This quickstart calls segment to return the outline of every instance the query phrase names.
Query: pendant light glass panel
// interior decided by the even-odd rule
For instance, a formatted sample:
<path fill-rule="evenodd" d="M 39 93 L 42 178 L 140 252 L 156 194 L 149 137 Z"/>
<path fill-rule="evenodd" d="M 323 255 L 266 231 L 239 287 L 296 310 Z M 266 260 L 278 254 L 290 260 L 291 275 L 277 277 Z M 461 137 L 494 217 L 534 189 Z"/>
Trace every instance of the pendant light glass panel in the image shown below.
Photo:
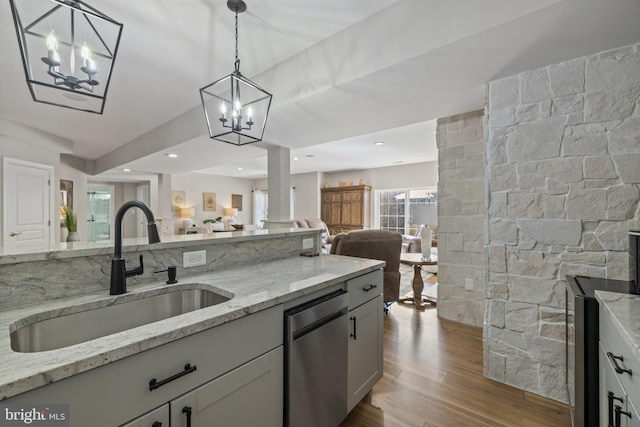
<path fill-rule="evenodd" d="M 19 45 L 28 86 L 34 101 L 101 114 L 103 111 L 113 66 L 123 26 L 80 0 L 10 0 Z"/>

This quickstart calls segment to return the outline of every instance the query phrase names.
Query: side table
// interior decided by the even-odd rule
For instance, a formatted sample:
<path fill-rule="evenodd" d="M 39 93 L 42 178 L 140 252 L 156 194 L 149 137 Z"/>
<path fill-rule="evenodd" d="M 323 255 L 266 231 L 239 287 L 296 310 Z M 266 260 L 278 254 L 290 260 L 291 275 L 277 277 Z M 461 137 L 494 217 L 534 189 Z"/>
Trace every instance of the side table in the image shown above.
<path fill-rule="evenodd" d="M 412 265 L 414 269 L 414 275 L 412 285 L 413 293 L 413 297 L 400 298 L 399 302 L 404 303 L 409 302 L 414 304 L 417 308 L 421 308 L 425 306 L 424 302 L 428 302 L 435 306 L 437 302 L 435 295 L 422 296 L 422 292 L 424 288 L 424 282 L 421 275 L 422 266 L 431 265 L 437 265 L 437 255 L 431 255 L 429 259 L 422 258 L 422 253 L 401 253 L 400 262 L 407 265 Z"/>

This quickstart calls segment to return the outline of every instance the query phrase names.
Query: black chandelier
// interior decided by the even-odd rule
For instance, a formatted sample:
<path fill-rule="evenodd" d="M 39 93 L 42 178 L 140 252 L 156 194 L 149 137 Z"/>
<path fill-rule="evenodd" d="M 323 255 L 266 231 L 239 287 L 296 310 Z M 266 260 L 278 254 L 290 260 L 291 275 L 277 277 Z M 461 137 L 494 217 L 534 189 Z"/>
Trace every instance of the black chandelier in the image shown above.
<path fill-rule="evenodd" d="M 262 140 L 271 101 L 272 95 L 242 75 L 240 71 L 240 61 L 238 57 L 238 14 L 246 11 L 246 5 L 243 0 L 227 0 L 227 7 L 235 13 L 235 69 L 231 74 L 216 81 L 200 89 L 200 93 L 209 134 L 211 138 L 239 146 L 257 142 Z"/>
<path fill-rule="evenodd" d="M 102 114 L 123 25 L 80 0 L 10 0 L 11 7 L 28 86 L 34 101 L 67 108 Z M 39 59 L 32 62 L 31 57 Z"/>

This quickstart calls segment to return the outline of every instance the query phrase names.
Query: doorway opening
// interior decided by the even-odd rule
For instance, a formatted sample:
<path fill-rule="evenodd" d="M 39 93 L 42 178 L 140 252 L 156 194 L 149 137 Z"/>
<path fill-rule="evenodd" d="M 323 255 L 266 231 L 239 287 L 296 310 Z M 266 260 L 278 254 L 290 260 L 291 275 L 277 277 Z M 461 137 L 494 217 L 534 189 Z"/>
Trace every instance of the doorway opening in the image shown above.
<path fill-rule="evenodd" d="M 110 185 L 94 184 L 87 184 L 87 226 L 88 241 L 92 242 L 110 240 L 111 238 L 111 219 L 114 208 L 113 204 L 114 194 L 114 187 Z"/>

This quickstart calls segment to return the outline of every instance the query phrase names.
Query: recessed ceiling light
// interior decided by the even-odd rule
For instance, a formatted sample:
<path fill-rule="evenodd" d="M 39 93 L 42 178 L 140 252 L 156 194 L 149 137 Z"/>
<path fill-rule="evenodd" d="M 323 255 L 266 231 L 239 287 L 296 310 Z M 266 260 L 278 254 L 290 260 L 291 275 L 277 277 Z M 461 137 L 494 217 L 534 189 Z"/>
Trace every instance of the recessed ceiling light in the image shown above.
<path fill-rule="evenodd" d="M 173 158 L 177 158 L 178 156 L 177 154 L 173 153 L 170 153 L 166 154 L 168 157 Z"/>
<path fill-rule="evenodd" d="M 131 169 L 127 168 L 123 168 L 122 171 L 125 172 L 131 172 Z"/>
<path fill-rule="evenodd" d="M 298 157 L 294 157 L 293 156 L 292 160 L 296 161 L 300 159 Z"/>
<path fill-rule="evenodd" d="M 374 143 L 377 147 L 378 146 L 384 145 L 384 142 L 378 141 Z"/>
<path fill-rule="evenodd" d="M 243 167 L 239 167 L 236 169 L 240 170 L 243 170 Z"/>

